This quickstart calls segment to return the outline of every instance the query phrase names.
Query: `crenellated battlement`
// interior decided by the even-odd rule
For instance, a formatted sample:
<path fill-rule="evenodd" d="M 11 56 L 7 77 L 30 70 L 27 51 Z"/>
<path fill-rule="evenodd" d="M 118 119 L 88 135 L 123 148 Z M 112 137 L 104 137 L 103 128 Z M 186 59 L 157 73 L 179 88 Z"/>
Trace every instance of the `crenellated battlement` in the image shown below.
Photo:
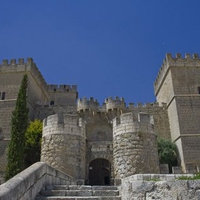
<path fill-rule="evenodd" d="M 126 108 L 126 104 L 124 100 L 124 98 L 121 98 L 117 97 L 114 99 L 111 97 L 110 97 L 106 99 L 105 98 L 106 110 L 107 111 L 115 109 L 119 109 L 124 110 Z"/>
<path fill-rule="evenodd" d="M 151 109 L 160 108 L 166 107 L 167 105 L 168 104 L 164 103 L 159 104 L 158 102 L 148 103 L 143 104 L 140 102 L 139 101 L 136 105 L 133 103 L 129 103 L 129 104 L 126 109 L 127 110 L 131 110 L 129 111 L 136 109 L 143 109 L 147 108 Z"/>
<path fill-rule="evenodd" d="M 14 72 L 12 73 L 21 72 L 31 72 L 34 77 L 38 77 L 37 78 L 42 84 L 46 89 L 47 85 L 47 84 L 41 73 L 35 63 L 34 63 L 32 58 L 27 58 L 26 62 L 23 58 L 19 58 L 18 60 L 16 59 L 12 59 L 9 61 L 6 59 L 4 59 L 0 65 L 0 69 L 1 73 L 7 73 Z"/>
<path fill-rule="evenodd" d="M 85 137 L 85 123 L 83 119 L 78 117 L 78 115 L 74 114 L 55 114 L 49 116 L 43 120 L 43 136 L 49 135 L 52 134 L 66 134 L 77 135 Z"/>
<path fill-rule="evenodd" d="M 192 55 L 187 53 L 186 52 L 185 57 L 182 57 L 180 53 L 177 53 L 174 58 L 172 55 L 173 54 L 167 53 L 162 65 L 159 71 L 156 79 L 154 83 L 154 89 L 156 94 L 160 87 L 162 83 L 162 82 L 168 71 L 170 67 L 200 67 L 200 58 L 198 54 L 194 54 Z"/>
<path fill-rule="evenodd" d="M 48 85 L 48 91 L 51 92 L 77 92 L 77 85 L 68 85 L 62 84 L 64 85 L 57 85 L 52 84 Z"/>
<path fill-rule="evenodd" d="M 33 59 L 31 58 L 27 58 L 26 62 L 25 63 L 23 58 L 19 58 L 17 63 L 17 59 L 11 59 L 9 63 L 9 60 L 7 59 L 2 60 L 2 64 L 0 64 L 0 66 L 4 66 L 17 65 L 21 65 L 33 63 Z"/>
<path fill-rule="evenodd" d="M 89 110 L 90 112 L 90 110 L 94 111 L 98 111 L 99 109 L 99 104 L 97 100 L 92 97 L 89 98 L 91 99 L 88 99 L 85 97 L 81 99 L 78 99 L 78 103 L 77 108 L 78 111 L 84 111 Z"/>
<path fill-rule="evenodd" d="M 126 103 L 124 99 L 125 98 L 121 98 L 117 97 L 115 99 L 111 97 L 105 99 L 105 101 L 101 107 L 99 103 L 95 98 L 91 97 L 88 99 L 85 97 L 81 99 L 78 99 L 77 106 L 77 111 L 80 112 L 89 113 L 93 114 L 95 110 L 95 112 L 108 112 L 110 113 L 112 111 L 120 110 L 126 113 L 126 112 L 130 112 L 134 110 L 144 110 L 148 109 L 149 110 L 159 108 L 166 108 L 166 104 L 164 103 L 159 104 L 158 102 L 149 103 L 143 104 L 139 102 L 138 104 L 130 103 L 126 108 Z"/>
<path fill-rule="evenodd" d="M 146 125 L 150 125 L 152 121 L 150 115 L 148 113 L 140 112 L 138 113 L 138 117 L 134 117 L 136 116 L 132 112 L 126 113 L 125 113 L 121 115 L 120 116 L 113 119 L 114 134 L 117 130 L 121 130 L 122 127 L 124 130 L 124 126 L 128 126 L 132 127 L 134 131 L 139 131 L 140 125 L 139 127 L 139 123 L 145 123 Z"/>

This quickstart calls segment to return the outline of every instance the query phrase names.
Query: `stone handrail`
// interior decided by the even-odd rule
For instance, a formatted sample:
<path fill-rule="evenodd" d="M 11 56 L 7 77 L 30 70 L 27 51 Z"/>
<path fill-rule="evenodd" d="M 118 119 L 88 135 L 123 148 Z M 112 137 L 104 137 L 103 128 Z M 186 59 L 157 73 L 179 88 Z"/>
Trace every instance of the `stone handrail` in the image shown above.
<path fill-rule="evenodd" d="M 4 184 L 0 185 L 0 200 L 31 200 L 35 199 L 36 195 L 46 186 L 44 185 L 59 184 L 76 184 L 76 180 L 60 171 L 57 170 L 51 167 L 45 163 L 43 162 L 37 162 L 29 167 L 6 182 Z"/>

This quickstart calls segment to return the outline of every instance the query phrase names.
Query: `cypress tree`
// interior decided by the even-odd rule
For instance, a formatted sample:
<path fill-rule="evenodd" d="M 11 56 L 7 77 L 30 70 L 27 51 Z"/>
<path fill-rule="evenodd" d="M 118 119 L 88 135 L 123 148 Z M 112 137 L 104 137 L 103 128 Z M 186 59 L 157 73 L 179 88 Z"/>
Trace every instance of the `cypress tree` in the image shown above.
<path fill-rule="evenodd" d="M 25 151 L 24 153 L 25 145 L 25 133 L 27 129 L 28 125 L 28 117 L 27 96 L 27 92 L 28 76 L 24 75 L 22 80 L 17 99 L 15 109 L 12 113 L 11 128 L 11 140 L 8 147 L 7 158 L 8 161 L 6 170 L 5 179 L 7 180 L 11 178 L 20 172 L 24 169 L 24 163 Z"/>

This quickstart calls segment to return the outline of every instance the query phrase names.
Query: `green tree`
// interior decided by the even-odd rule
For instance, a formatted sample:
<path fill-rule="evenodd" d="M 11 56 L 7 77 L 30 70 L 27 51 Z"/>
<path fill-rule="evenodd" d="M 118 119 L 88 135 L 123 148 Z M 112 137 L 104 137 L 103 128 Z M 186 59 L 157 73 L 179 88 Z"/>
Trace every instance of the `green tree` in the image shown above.
<path fill-rule="evenodd" d="M 41 121 L 37 119 L 33 121 L 32 121 L 28 127 L 28 128 L 25 135 L 26 139 L 25 144 L 25 163 L 26 167 L 27 167 L 40 160 L 41 148 L 42 130 L 42 126 L 43 126 Z"/>
<path fill-rule="evenodd" d="M 8 147 L 7 158 L 8 161 L 6 170 L 5 179 L 7 180 L 11 178 L 20 172 L 24 169 L 24 159 L 25 139 L 25 133 L 27 129 L 28 123 L 28 117 L 27 96 L 27 89 L 28 79 L 27 75 L 24 75 L 21 84 L 16 102 L 15 110 L 12 112 L 11 127 L 11 140 Z"/>
<path fill-rule="evenodd" d="M 169 169 L 171 173 L 172 171 L 172 166 L 177 166 L 178 162 L 178 150 L 176 144 L 168 140 L 163 139 L 159 139 L 158 142 L 158 148 L 159 162 L 162 164 L 167 164 L 169 165 Z"/>

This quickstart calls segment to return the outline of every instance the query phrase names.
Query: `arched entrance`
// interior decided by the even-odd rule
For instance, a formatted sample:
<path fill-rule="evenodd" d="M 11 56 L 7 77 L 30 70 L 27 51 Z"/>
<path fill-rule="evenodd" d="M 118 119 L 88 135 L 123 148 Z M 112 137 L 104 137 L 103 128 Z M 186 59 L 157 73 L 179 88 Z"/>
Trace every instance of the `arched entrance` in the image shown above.
<path fill-rule="evenodd" d="M 110 178 L 111 166 L 109 161 L 105 159 L 96 159 L 92 161 L 91 161 L 89 165 L 89 184 L 92 185 L 110 185 Z"/>

